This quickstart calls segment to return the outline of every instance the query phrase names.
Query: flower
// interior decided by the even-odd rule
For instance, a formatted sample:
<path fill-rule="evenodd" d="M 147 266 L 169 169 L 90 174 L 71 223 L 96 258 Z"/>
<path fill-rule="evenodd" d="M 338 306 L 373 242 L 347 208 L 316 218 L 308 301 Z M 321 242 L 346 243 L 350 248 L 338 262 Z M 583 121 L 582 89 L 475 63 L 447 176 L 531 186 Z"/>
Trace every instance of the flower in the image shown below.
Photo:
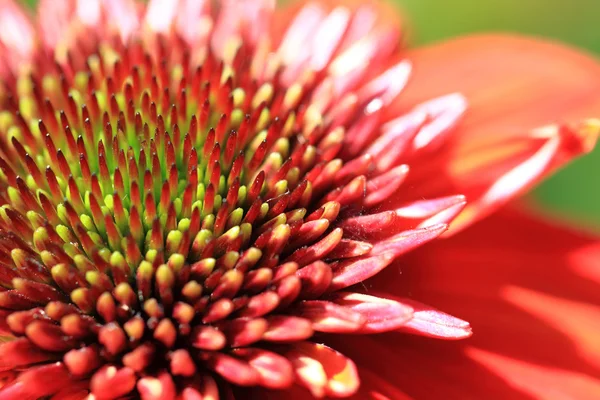
<path fill-rule="evenodd" d="M 592 338 L 598 314 L 597 273 L 592 262 L 600 249 L 595 239 L 541 223 L 536 217 L 499 209 L 551 171 L 594 146 L 599 122 L 582 119 L 600 112 L 600 66 L 592 59 L 559 45 L 517 37 L 495 36 L 464 38 L 420 50 L 399 52 L 399 21 L 373 3 L 309 3 L 281 11 L 270 0 L 152 1 L 147 5 L 129 0 L 41 1 L 35 25 L 12 0 L 0 1 L 0 105 L 0 334 L 0 368 L 4 378 L 0 399 L 132 398 L 155 399 L 325 397 L 386 398 L 585 397 L 600 393 L 596 379 L 600 356 Z M 471 324 L 444 311 L 468 320 L 482 332 L 463 342 L 437 340 L 470 338 Z"/>

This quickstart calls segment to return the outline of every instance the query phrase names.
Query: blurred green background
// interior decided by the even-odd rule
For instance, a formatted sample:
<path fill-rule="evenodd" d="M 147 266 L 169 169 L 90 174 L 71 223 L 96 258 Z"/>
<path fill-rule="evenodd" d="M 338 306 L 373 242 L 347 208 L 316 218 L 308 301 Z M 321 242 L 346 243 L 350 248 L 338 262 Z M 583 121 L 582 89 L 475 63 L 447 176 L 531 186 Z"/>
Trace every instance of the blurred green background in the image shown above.
<path fill-rule="evenodd" d="M 522 33 L 556 39 L 600 54 L 600 0 L 393 0 L 387 0 L 394 2 L 400 8 L 410 21 L 413 44 L 423 44 L 466 33 L 486 31 L 505 31 Z M 594 172 L 600 170 L 600 146 L 594 153 L 578 160 L 549 179 L 534 191 L 533 197 L 543 203 L 546 208 L 590 227 L 600 229 L 600 186 Z M 32 6 L 37 0 L 22 0 Z"/>

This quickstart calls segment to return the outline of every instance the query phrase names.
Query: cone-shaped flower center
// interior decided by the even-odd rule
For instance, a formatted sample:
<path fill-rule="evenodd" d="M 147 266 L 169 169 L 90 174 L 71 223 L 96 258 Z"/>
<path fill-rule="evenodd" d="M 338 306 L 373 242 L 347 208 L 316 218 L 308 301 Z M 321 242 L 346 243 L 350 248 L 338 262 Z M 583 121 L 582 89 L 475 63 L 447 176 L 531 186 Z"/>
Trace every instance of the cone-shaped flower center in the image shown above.
<path fill-rule="evenodd" d="M 335 157 L 341 148 L 344 129 L 334 129 L 324 136 L 319 112 L 305 106 L 306 88 L 296 84 L 284 89 L 276 81 L 259 84 L 250 78 L 251 65 L 240 48 L 229 66 L 208 55 L 200 65 L 191 69 L 188 49 L 167 43 L 157 38 L 155 57 L 147 53 L 141 43 L 118 48 L 104 44 L 79 67 L 73 59 L 54 65 L 46 75 L 34 75 L 17 81 L 19 97 L 5 99 L 8 106 L 1 119 L 9 134 L 1 139 L 2 252 L 8 263 L 2 262 L 0 306 L 11 311 L 6 321 L 10 330 L 25 337 L 12 343 L 25 354 L 32 346 L 39 347 L 37 362 L 61 358 L 69 373 L 83 376 L 106 364 L 125 367 L 105 367 L 92 375 L 92 390 L 122 396 L 137 383 L 133 373 L 162 370 L 167 362 L 170 375 L 192 377 L 199 368 L 219 368 L 224 359 L 216 351 L 243 347 L 260 340 L 275 342 L 303 340 L 314 334 L 310 321 L 289 316 L 269 316 L 301 299 L 320 297 L 332 284 L 332 269 L 326 261 L 367 255 L 372 245 L 344 239 L 343 229 L 334 226 L 340 212 L 359 214 L 365 203 L 371 202 L 364 177 Z M 256 375 L 230 378 L 240 384 L 258 384 Z M 266 368 L 286 367 L 272 352 Z M 123 374 L 123 385 L 114 387 L 114 374 Z M 289 380 L 292 372 L 283 368 L 280 379 Z M 232 368 L 220 373 L 227 377 L 241 372 Z M 237 350 L 245 359 L 261 355 Z"/>
<path fill-rule="evenodd" d="M 392 47 L 377 48 L 378 39 L 395 39 L 394 32 L 369 36 L 370 42 L 350 43 L 329 67 L 329 79 L 324 71 L 337 46 L 314 56 L 306 70 L 285 64 L 300 28 L 290 29 L 276 58 L 261 41 L 240 41 L 237 35 L 221 41 L 217 27 L 211 39 L 221 46 L 194 45 L 174 34 L 165 35 L 142 31 L 128 38 L 110 35 L 100 38 L 75 24 L 73 42 L 55 46 L 54 55 L 38 54 L 41 61 L 27 72 L 5 77 L 0 105 L 0 334 L 11 339 L 0 346 L 0 371 L 11 371 L 17 378 L 0 390 L 0 396 L 43 398 L 68 387 L 105 398 L 138 395 L 146 399 L 169 399 L 186 390 L 211 398 L 232 385 L 288 388 L 294 381 L 307 387 L 314 396 L 349 396 L 357 390 L 359 382 L 354 364 L 336 351 L 308 340 L 319 333 L 368 333 L 398 330 L 414 318 L 412 304 L 339 290 L 358 284 L 379 272 L 401 254 L 441 234 L 465 203 L 460 195 L 412 205 L 391 212 L 377 208 L 397 191 L 409 170 L 399 159 L 413 139 L 421 145 L 452 125 L 465 109 L 461 96 L 449 96 L 394 121 L 378 139 L 381 113 L 403 86 L 411 67 L 402 62 L 374 78 L 354 54 L 371 48 L 370 59 L 388 56 Z M 443 316 L 454 338 L 468 336 L 471 330 L 466 322 Z M 436 337 L 435 321 L 423 319 L 414 326 Z M 332 11 L 332 24 L 348 24 L 348 10 Z M 418 133 L 432 118 L 443 114 L 442 122 Z"/>

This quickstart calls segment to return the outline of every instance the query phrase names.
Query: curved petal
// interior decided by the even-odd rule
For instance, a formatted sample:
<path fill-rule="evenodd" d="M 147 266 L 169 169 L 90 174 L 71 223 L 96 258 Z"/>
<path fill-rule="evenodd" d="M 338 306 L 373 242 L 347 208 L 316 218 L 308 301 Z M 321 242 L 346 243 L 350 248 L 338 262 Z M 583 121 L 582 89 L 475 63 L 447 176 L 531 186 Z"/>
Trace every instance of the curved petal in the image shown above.
<path fill-rule="evenodd" d="M 404 302 L 386 298 L 352 292 L 335 292 L 328 298 L 334 303 L 349 309 L 363 316 L 365 321 L 363 326 L 355 333 L 378 333 L 397 330 L 410 323 L 414 316 L 412 307 Z"/>
<path fill-rule="evenodd" d="M 495 35 L 482 35 L 462 38 L 406 53 L 405 58 L 412 63 L 412 77 L 393 105 L 386 110 L 389 119 L 423 107 L 418 105 L 436 98 L 442 107 L 457 110 L 448 114 L 449 119 L 433 116 L 440 123 L 423 126 L 413 141 L 413 153 L 410 161 L 411 173 L 405 185 L 415 187 L 411 194 L 400 193 L 394 206 L 407 197 L 432 197 L 458 193 L 465 194 L 470 204 L 453 227 L 453 233 L 497 209 L 500 205 L 522 193 L 559 166 L 573 158 L 592 149 L 598 132 L 598 121 L 580 123 L 581 120 L 600 116 L 600 64 L 591 57 L 561 45 L 523 37 Z M 456 96 L 460 92 L 467 107 L 462 118 Z M 451 129 L 443 128 L 449 121 Z"/>
<path fill-rule="evenodd" d="M 474 136 L 519 134 L 556 120 L 574 122 L 600 113 L 600 98 L 596 95 L 600 89 L 600 64 L 594 59 L 578 51 L 559 44 L 520 36 L 500 35 L 478 35 L 460 38 L 408 52 L 405 57 L 413 63 L 413 76 L 390 112 L 396 116 L 398 110 L 406 110 L 420 103 L 442 95 L 458 92 L 466 96 L 469 106 L 468 114 L 457 135 L 465 139 Z"/>
<path fill-rule="evenodd" d="M 445 392 L 445 398 L 592 399 L 600 395 L 600 349 L 596 335 L 600 328 L 600 273 L 597 266 L 600 255 L 600 243 L 598 239 L 552 224 L 518 211 L 506 210 L 445 241 L 437 241 L 406 256 L 402 265 L 393 265 L 365 284 L 371 289 L 397 294 L 410 291 L 410 295 L 470 322 L 474 333 L 471 339 L 456 344 L 395 335 L 382 335 L 371 342 L 361 337 L 360 352 L 352 350 L 354 344 L 343 339 L 332 345 L 356 361 L 358 365 L 366 365 L 384 378 L 397 382 L 402 391 L 417 398 L 433 398 Z M 403 360 L 396 372 L 386 372 L 385 363 L 379 358 L 389 353 L 387 365 L 391 365 L 393 358 Z M 424 370 L 430 380 L 437 381 L 433 391 L 422 387 Z M 378 364 L 363 359 L 362 352 Z M 401 267 L 402 279 L 397 279 Z"/>

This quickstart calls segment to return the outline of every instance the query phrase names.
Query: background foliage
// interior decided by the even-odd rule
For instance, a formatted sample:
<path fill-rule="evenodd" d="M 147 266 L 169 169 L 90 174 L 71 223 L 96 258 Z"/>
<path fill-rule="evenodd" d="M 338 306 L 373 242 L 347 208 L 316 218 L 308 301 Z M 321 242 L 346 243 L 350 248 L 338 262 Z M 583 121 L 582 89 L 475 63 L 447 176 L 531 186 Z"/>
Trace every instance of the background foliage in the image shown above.
<path fill-rule="evenodd" d="M 410 32 L 413 44 L 423 44 L 462 34 L 485 31 L 507 31 L 539 36 L 559 40 L 600 54 L 600 0 L 407 0 L 387 0 L 394 2 L 402 11 L 410 22 Z M 600 229 L 600 187 L 596 173 L 600 168 L 600 146 L 594 153 L 577 161 L 545 182 L 534 192 L 533 196 L 552 211 L 565 215 L 586 225 Z M 28 6 L 33 6 L 37 0 L 23 0 Z"/>

